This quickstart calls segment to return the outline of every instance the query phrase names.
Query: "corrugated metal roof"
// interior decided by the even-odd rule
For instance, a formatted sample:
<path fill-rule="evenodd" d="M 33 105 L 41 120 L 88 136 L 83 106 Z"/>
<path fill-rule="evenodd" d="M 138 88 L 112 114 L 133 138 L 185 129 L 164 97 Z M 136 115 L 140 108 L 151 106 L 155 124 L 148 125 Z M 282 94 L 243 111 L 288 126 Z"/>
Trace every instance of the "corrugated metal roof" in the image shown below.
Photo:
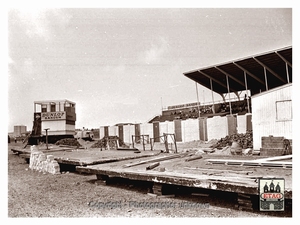
<path fill-rule="evenodd" d="M 211 81 L 212 83 L 212 90 L 217 93 L 222 94 L 228 93 L 226 76 L 228 77 L 228 81 L 230 92 L 234 92 L 243 91 L 247 89 L 251 91 L 251 95 L 259 93 L 288 83 L 292 83 L 292 47 L 286 47 L 286 48 L 275 50 L 273 51 L 236 60 L 191 71 L 182 73 L 187 77 L 204 86 L 211 90 Z M 246 78 L 247 84 L 245 81 L 245 72 L 246 74 Z M 266 80 L 265 77 L 265 70 L 266 72 Z"/>

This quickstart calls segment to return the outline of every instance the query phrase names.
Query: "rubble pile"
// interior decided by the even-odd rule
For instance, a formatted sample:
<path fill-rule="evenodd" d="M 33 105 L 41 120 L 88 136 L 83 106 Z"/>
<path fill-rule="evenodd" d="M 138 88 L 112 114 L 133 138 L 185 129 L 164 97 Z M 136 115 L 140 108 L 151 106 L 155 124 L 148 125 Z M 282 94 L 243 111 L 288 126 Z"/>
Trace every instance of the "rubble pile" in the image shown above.
<path fill-rule="evenodd" d="M 104 137 L 92 145 L 91 148 L 107 148 L 108 145 L 110 149 L 111 148 L 117 149 L 117 140 L 119 144 L 119 147 L 123 147 L 128 148 L 128 146 L 117 136 L 107 136 L 105 137 Z"/>
<path fill-rule="evenodd" d="M 45 173 L 58 174 L 60 173 L 60 167 L 57 161 L 55 160 L 53 155 L 47 155 L 40 151 L 34 147 L 32 148 L 31 149 L 30 162 L 29 167 L 32 171 L 33 170 Z"/>
<path fill-rule="evenodd" d="M 253 148 L 253 138 L 252 131 L 248 131 L 245 133 L 239 134 L 227 135 L 226 137 L 222 138 L 216 143 L 211 146 L 211 148 L 223 149 L 223 148 L 227 146 L 231 146 L 233 142 L 237 142 L 243 149 L 252 148 Z"/>
<path fill-rule="evenodd" d="M 76 138 L 64 138 L 66 139 L 62 139 L 56 142 L 55 144 L 58 145 L 65 145 L 72 146 L 81 147 L 81 145 Z"/>

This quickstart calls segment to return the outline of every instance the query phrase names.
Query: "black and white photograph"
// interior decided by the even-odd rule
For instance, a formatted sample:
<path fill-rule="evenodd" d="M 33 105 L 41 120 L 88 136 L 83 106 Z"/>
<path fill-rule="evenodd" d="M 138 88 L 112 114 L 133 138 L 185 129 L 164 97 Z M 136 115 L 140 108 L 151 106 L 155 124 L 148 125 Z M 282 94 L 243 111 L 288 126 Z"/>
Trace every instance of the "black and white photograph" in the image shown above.
<path fill-rule="evenodd" d="M 2 149 L 7 178 L 4 216 L 8 218 L 127 218 L 161 218 L 218 219 L 267 218 L 276 223 L 279 219 L 293 219 L 296 215 L 293 198 L 293 180 L 296 162 L 293 156 L 296 151 L 294 135 L 296 108 L 293 70 L 293 63 L 297 62 L 293 53 L 293 34 L 295 10 L 292 5 L 275 7 L 271 5 L 254 7 L 214 6 L 166 5 L 162 7 L 127 4 L 90 7 L 27 5 L 23 4 L 7 7 L 6 12 L 7 25 L 5 74 L 7 91 L 7 133 L 8 139 Z"/>

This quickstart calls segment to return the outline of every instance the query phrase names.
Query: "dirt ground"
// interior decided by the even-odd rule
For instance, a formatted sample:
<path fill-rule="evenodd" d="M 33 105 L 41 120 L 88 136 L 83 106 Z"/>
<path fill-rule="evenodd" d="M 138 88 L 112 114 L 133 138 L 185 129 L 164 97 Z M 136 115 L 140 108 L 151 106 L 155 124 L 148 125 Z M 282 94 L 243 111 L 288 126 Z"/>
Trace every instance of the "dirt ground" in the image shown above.
<path fill-rule="evenodd" d="M 170 218 L 174 217 L 187 218 L 216 218 L 220 217 L 227 218 L 264 217 L 277 217 L 268 213 L 241 211 L 236 209 L 233 202 L 225 196 L 219 195 L 215 197 L 205 197 L 185 195 L 173 197 L 155 197 L 147 194 L 148 190 L 142 183 L 131 183 L 120 181 L 114 182 L 107 184 L 103 181 L 97 180 L 95 175 L 85 175 L 74 172 L 67 172 L 56 175 L 48 174 L 30 170 L 28 165 L 24 159 L 19 156 L 13 154 L 10 150 L 13 145 L 19 145 L 11 142 L 8 147 L 8 217 L 18 218 L 31 217 L 46 218 L 50 217 L 61 218 L 68 218 L 81 217 L 85 218 L 95 217 L 116 218 L 120 217 L 139 218 Z M 282 215 L 281 213 L 280 217 L 285 216 L 290 217 L 291 215 Z"/>

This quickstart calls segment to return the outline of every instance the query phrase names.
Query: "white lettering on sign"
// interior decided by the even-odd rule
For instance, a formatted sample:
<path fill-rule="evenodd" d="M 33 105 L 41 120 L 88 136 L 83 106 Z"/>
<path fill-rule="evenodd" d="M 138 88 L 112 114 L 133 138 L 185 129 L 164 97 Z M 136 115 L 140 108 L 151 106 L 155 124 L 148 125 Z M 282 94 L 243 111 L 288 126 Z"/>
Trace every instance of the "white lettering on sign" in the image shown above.
<path fill-rule="evenodd" d="M 42 120 L 62 120 L 66 119 L 66 113 L 64 112 L 45 112 L 41 114 Z"/>
<path fill-rule="evenodd" d="M 168 110 L 176 109 L 189 107 L 196 106 L 200 105 L 199 106 L 201 105 L 198 103 L 188 103 L 186 104 L 176 105 L 172 106 L 168 106 Z"/>

